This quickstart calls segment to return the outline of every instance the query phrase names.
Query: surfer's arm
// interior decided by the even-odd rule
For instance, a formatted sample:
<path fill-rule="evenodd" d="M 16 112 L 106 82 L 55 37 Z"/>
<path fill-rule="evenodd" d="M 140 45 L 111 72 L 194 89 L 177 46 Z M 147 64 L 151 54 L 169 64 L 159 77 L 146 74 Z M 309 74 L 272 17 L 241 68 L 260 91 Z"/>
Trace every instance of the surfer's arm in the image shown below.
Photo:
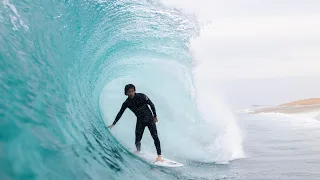
<path fill-rule="evenodd" d="M 125 103 L 123 103 L 121 108 L 116 117 L 113 123 L 114 126 L 119 120 L 126 109 L 127 107 Z"/>
<path fill-rule="evenodd" d="M 149 106 L 150 104 L 151 109 L 153 113 L 154 117 L 157 117 L 156 111 L 155 107 L 153 103 L 148 96 L 144 95 L 146 100 L 146 102 Z"/>

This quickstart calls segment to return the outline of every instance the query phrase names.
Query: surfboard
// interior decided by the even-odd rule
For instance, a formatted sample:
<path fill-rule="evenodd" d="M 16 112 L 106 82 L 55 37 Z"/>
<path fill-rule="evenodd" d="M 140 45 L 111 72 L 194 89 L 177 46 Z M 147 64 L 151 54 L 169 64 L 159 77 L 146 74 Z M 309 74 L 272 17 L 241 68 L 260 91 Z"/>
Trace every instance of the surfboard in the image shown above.
<path fill-rule="evenodd" d="M 163 161 L 161 161 L 153 162 L 156 160 L 157 156 L 158 155 L 146 152 L 141 152 L 143 151 L 138 152 L 132 151 L 134 154 L 150 163 L 157 166 L 167 167 L 171 167 L 173 168 L 177 167 L 181 167 L 184 165 L 182 164 L 177 162 L 166 158 L 163 158 Z"/>

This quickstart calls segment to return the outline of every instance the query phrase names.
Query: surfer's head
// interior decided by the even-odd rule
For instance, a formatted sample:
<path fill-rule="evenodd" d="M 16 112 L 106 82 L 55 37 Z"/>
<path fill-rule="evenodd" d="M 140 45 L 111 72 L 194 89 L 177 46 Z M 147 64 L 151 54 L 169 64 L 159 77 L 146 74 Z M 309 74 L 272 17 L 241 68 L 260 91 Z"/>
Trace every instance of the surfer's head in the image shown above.
<path fill-rule="evenodd" d="M 133 98 L 135 94 L 135 92 L 136 90 L 134 85 L 132 84 L 127 84 L 125 87 L 124 91 L 125 95 L 130 96 L 128 97 Z"/>

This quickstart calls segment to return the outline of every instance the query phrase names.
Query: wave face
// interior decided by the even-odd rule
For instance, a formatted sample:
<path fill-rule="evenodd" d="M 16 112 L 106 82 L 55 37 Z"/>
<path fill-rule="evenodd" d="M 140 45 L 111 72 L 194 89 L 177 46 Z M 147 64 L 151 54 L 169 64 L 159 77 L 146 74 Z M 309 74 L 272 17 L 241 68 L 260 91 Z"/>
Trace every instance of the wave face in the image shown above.
<path fill-rule="evenodd" d="M 134 83 L 138 90 L 148 94 L 154 102 L 159 113 L 159 130 L 164 152 L 170 157 L 175 157 L 181 160 L 219 162 L 235 159 L 234 152 L 242 148 L 229 145 L 230 134 L 224 135 L 225 131 L 229 131 L 225 124 L 217 127 L 224 130 L 217 131 L 211 126 L 207 126 L 208 122 L 199 110 L 204 108 L 197 103 L 197 88 L 194 83 L 193 62 L 189 49 L 190 39 L 198 34 L 198 26 L 193 16 L 189 16 L 175 9 L 164 5 L 157 1 L 131 1 L 127 0 L 117 1 L 34 1 L 2 0 L 0 8 L 0 20 L 1 24 L 0 37 L 0 119 L 0 179 L 170 179 L 181 178 L 183 172 L 159 170 L 150 171 L 151 167 L 134 156 L 126 149 L 133 144 L 130 132 L 134 129 L 134 122 L 132 114 L 126 112 L 112 135 L 105 125 L 112 122 L 124 98 L 122 89 L 126 83 Z M 145 147 L 153 148 L 151 140 L 146 137 Z"/>

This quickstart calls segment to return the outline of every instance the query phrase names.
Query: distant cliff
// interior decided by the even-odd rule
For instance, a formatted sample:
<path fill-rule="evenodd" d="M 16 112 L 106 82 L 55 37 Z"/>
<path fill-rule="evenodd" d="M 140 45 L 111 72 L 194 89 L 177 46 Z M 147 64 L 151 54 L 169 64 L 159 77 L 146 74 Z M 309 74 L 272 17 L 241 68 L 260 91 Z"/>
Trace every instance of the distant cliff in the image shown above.
<path fill-rule="evenodd" d="M 320 106 L 320 98 L 309 98 L 311 99 L 307 99 L 295 101 L 279 105 L 282 106 L 288 106 L 303 105 L 315 105 L 319 104 Z"/>
<path fill-rule="evenodd" d="M 307 99 L 295 101 L 283 104 L 277 105 L 279 106 L 263 107 L 260 108 L 256 106 L 256 107 L 253 108 L 250 113 L 252 114 L 261 113 L 283 113 L 287 114 L 298 113 L 311 112 L 316 111 L 320 111 L 320 98 L 309 98 L 311 99 Z"/>

